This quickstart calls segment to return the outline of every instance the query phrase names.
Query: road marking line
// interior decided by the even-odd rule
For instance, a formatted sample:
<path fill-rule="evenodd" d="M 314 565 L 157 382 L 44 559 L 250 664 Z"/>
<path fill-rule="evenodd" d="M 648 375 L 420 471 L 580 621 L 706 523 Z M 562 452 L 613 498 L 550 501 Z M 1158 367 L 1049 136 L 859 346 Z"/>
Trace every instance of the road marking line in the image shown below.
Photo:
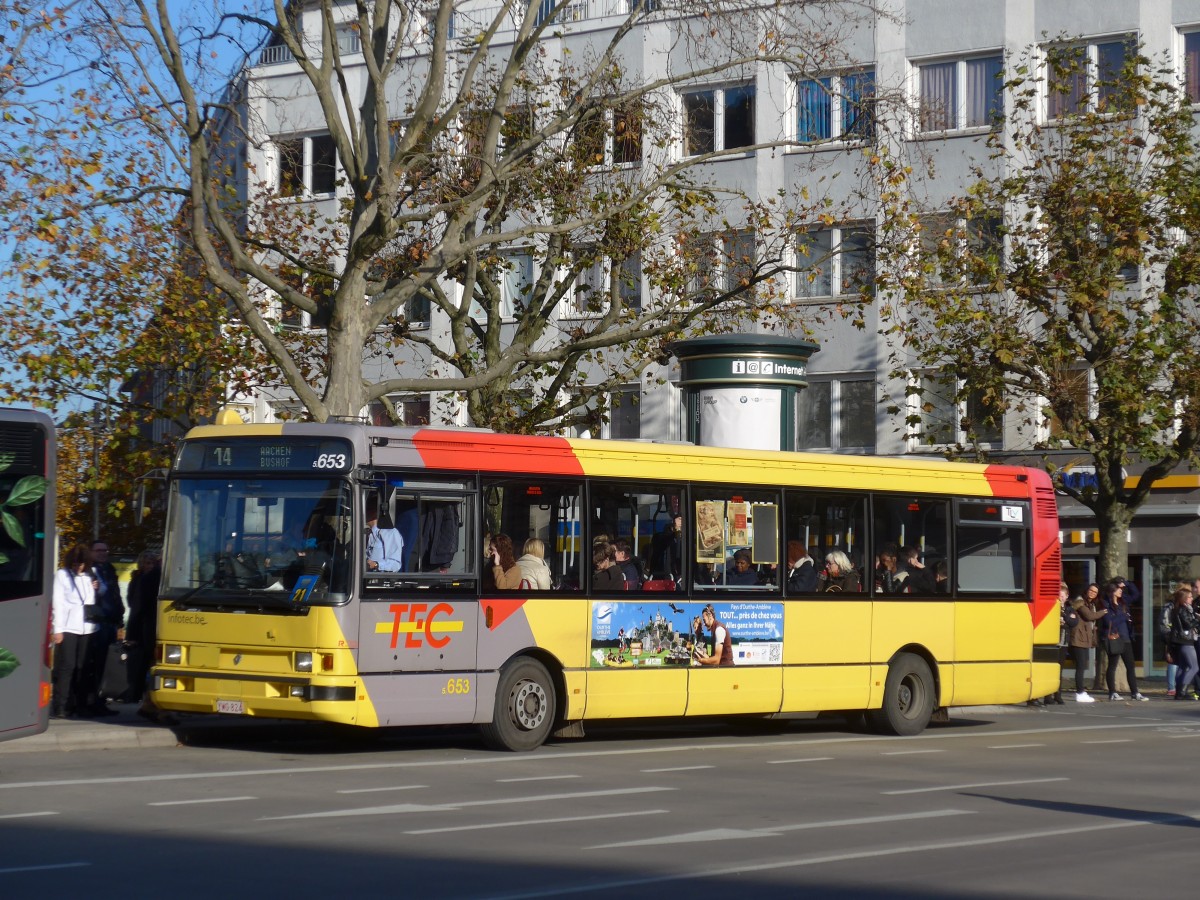
<path fill-rule="evenodd" d="M 0 869 L 0 875 L 15 874 L 30 872 L 47 871 L 62 869 L 85 867 L 89 867 L 93 864 L 89 862 L 69 862 L 71 863 L 50 864 L 31 866 L 4 868 Z"/>
<path fill-rule="evenodd" d="M 11 819 L 60 815 L 55 811 L 41 811 L 37 812 L 32 812 L 9 814 L 0 815 L 0 820 Z"/>
<path fill-rule="evenodd" d="M 1044 747 L 1046 744 L 1038 743 L 1026 743 L 1024 744 L 996 745 L 988 746 L 987 749 L 992 750 L 1020 749 L 1027 748 L 1035 748 Z"/>
<path fill-rule="evenodd" d="M 1105 740 L 1082 741 L 1081 743 L 1086 745 L 1099 744 L 1107 744 L 1126 743 L 1133 742 L 1132 739 L 1111 739 Z"/>
<path fill-rule="evenodd" d="M 678 790 L 672 787 L 648 786 L 630 788 L 529 796 L 509 798 L 469 801 L 441 804 L 401 804 L 390 806 L 372 807 L 268 817 L 261 817 L 259 821 L 346 817 L 424 812 L 456 811 L 464 808 L 599 797 Z"/>
<path fill-rule="evenodd" d="M 880 824 L 962 815 L 974 815 L 974 811 L 950 809 L 904 814 L 784 825 L 759 829 L 743 829 L 725 828 L 679 834 L 585 847 L 584 850 L 608 849 L 658 844 L 674 844 L 708 842 L 721 840 L 776 837 L 785 832 L 861 825 Z"/>
<path fill-rule="evenodd" d="M 470 825 L 403 831 L 408 835 L 421 835 L 500 828 L 517 827 L 517 828 L 535 825 L 594 821 L 603 819 L 618 818 L 624 819 L 634 816 L 668 814 L 668 810 L 655 809 L 616 813 L 569 817 L 489 823 L 479 823 Z"/>
<path fill-rule="evenodd" d="M 1066 781 L 1071 780 L 1067 777 L 1053 777 L 1048 778 L 1008 781 L 1001 781 L 981 783 L 972 783 L 923 788 L 897 790 L 880 792 L 884 795 L 903 795 L 921 793 L 989 787 L 1010 786 Z"/>
<path fill-rule="evenodd" d="M 644 774 L 652 774 L 676 772 L 711 769 L 716 766 L 708 765 L 695 765 L 693 766 L 687 766 L 660 768 L 643 769 L 639 771 Z"/>
<path fill-rule="evenodd" d="M 278 776 L 319 773 L 386 771 L 485 765 L 526 764 L 530 758 L 527 754 L 507 756 L 481 753 L 477 756 L 465 758 L 326 766 L 302 766 L 283 768 L 204 772 L 187 771 L 170 774 L 29 781 L 0 784 L 0 790 L 111 784 L 132 784 L 206 779 Z M 612 758 L 636 755 L 671 754 L 727 750 L 776 752 L 783 748 L 811 747 L 835 744 L 858 744 L 874 742 L 895 742 L 895 738 L 883 736 L 843 736 L 823 738 L 750 740 L 737 742 L 685 743 L 666 742 L 660 746 L 638 746 L 614 750 L 539 751 L 537 759 L 540 764 L 594 758 Z M 1121 729 L 1164 728 L 1164 720 L 1125 725 L 1097 724 L 991 732 L 990 737 L 1055 734 Z M 971 731 L 949 733 L 936 731 L 905 738 L 904 742 L 978 740 L 980 735 Z"/>
<path fill-rule="evenodd" d="M 581 777 L 577 774 L 564 774 L 562 775 L 532 776 L 528 777 L 503 779 L 496 779 L 497 783 L 515 783 L 556 780 L 577 779 Z"/>
<path fill-rule="evenodd" d="M 167 806 L 186 805 L 229 802 L 258 800 L 258 798 L 251 796 L 236 796 L 234 797 L 225 797 L 194 799 L 188 800 L 166 801 L 152 802 L 147 804 L 148 806 L 163 807 Z"/>
<path fill-rule="evenodd" d="M 835 757 L 813 757 L 809 758 L 802 758 L 778 760 L 770 760 L 766 763 L 772 765 L 798 763 L 802 763 L 833 760 Z"/>
<path fill-rule="evenodd" d="M 339 790 L 335 793 L 342 794 L 354 794 L 380 792 L 397 791 L 420 789 L 425 789 L 428 785 L 404 785 L 402 786 L 390 786 L 355 789 L 345 789 Z"/>
<path fill-rule="evenodd" d="M 917 750 L 893 751 L 884 752 L 880 755 L 893 756 L 913 755 L 920 754 L 943 753 L 947 751 L 940 749 L 921 749 Z"/>
<path fill-rule="evenodd" d="M 1049 829 L 1038 832 L 1026 831 L 966 839 L 903 845 L 754 864 L 741 863 L 730 866 L 645 877 L 586 883 L 575 881 L 568 885 L 493 895 L 485 900 L 536 900 L 542 898 L 579 895 L 595 892 L 612 892 L 617 890 L 663 884 L 695 881 L 812 866 L 917 853 L 932 852 L 1028 841 L 1038 841 L 1049 838 L 1159 824 L 1200 823 L 1200 813 L 1150 816 L 1140 821 L 1124 821 L 1067 828 Z"/>

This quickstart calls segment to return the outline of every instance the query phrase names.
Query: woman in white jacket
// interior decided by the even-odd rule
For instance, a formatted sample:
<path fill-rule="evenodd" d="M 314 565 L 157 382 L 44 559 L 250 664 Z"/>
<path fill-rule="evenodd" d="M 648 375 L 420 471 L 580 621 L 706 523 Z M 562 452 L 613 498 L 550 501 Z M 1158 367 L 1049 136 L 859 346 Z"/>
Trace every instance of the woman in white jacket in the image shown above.
<path fill-rule="evenodd" d="M 54 656 L 52 674 L 52 701 L 51 714 L 53 718 L 63 718 L 85 711 L 87 687 L 83 682 L 88 635 L 96 631 L 98 626 L 88 620 L 87 610 L 95 604 L 94 585 L 89 571 L 93 556 L 87 546 L 80 544 L 67 551 L 63 566 L 56 573 L 53 586 L 52 603 L 52 630 L 54 645 Z"/>
<path fill-rule="evenodd" d="M 535 590 L 551 590 L 551 572 L 544 559 L 544 543 L 540 539 L 532 538 L 525 541 L 523 548 L 523 555 L 516 560 L 521 573 L 523 585 L 522 589 Z"/>

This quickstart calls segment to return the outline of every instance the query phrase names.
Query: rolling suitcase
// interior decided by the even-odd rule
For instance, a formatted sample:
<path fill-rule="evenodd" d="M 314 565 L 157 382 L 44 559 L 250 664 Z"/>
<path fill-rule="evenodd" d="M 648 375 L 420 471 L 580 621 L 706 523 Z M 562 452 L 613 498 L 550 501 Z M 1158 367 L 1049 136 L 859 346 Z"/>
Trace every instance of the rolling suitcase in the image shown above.
<path fill-rule="evenodd" d="M 110 645 L 107 651 L 100 687 L 101 696 L 109 699 L 120 700 L 129 693 L 135 669 L 135 654 L 138 652 L 136 646 L 118 641 Z"/>

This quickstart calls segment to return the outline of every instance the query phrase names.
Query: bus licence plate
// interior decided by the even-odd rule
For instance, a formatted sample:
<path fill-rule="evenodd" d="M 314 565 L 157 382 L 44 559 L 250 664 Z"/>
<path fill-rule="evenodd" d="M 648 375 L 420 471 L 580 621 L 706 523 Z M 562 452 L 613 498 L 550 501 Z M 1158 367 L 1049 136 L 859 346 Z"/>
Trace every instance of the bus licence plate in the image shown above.
<path fill-rule="evenodd" d="M 216 712 L 223 713 L 241 715 L 245 714 L 245 710 L 243 701 L 237 700 L 222 700 L 218 699 L 216 702 Z"/>

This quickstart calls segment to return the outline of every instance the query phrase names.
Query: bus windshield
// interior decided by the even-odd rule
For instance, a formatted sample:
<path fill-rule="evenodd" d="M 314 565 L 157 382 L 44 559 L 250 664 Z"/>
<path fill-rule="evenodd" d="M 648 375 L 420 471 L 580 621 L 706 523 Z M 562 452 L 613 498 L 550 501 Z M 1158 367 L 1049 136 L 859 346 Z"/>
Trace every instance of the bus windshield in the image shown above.
<path fill-rule="evenodd" d="M 279 479 L 254 477 L 180 478 L 172 481 L 168 539 L 163 566 L 162 596 L 180 606 L 264 607 L 301 608 L 311 605 L 343 603 L 348 596 L 351 539 L 350 484 L 334 478 Z"/>

